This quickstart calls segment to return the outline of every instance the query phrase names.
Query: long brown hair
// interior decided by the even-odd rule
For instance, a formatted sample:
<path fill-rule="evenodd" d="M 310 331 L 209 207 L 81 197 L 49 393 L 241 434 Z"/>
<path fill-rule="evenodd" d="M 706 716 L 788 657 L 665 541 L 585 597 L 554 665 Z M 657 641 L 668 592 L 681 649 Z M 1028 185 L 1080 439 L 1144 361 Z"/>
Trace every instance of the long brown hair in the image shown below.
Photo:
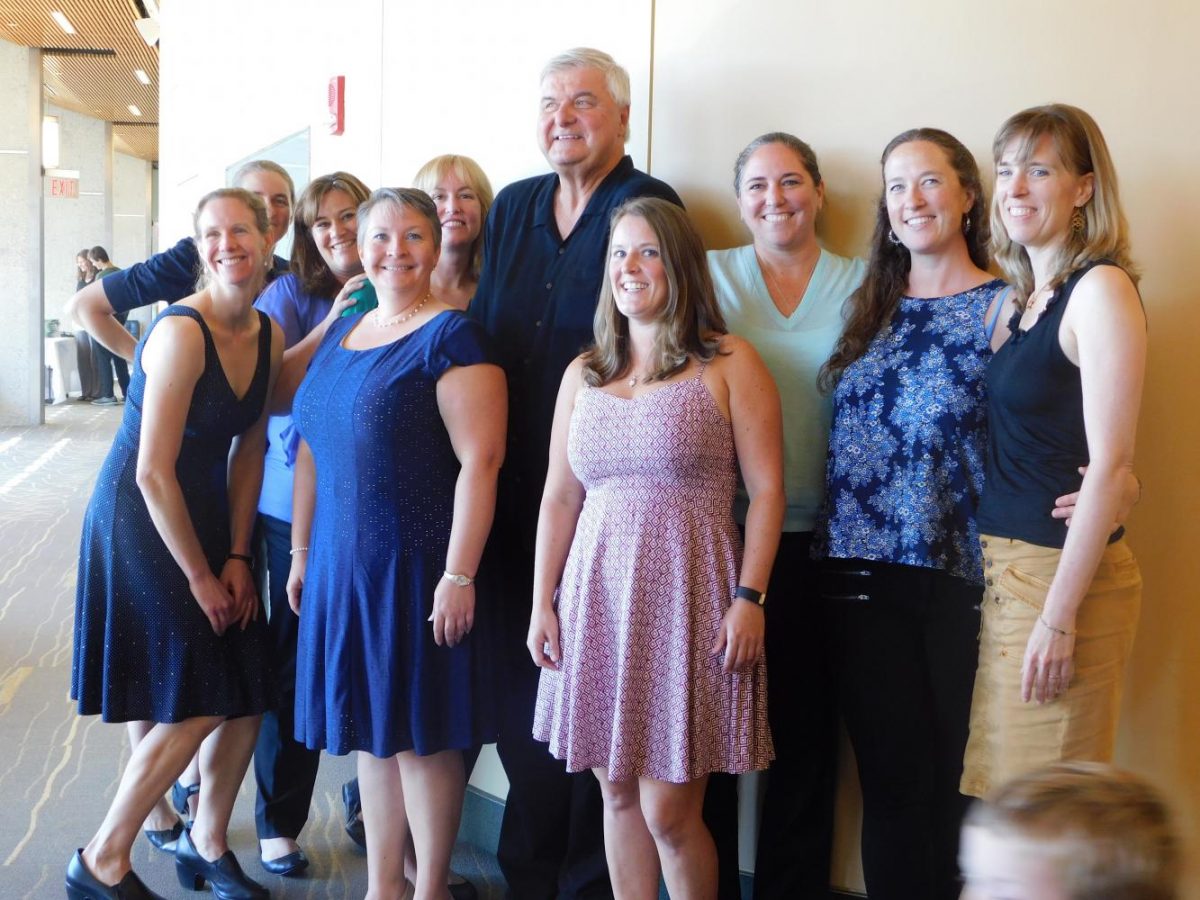
<path fill-rule="evenodd" d="M 1002 125 L 993 142 L 993 156 L 997 165 L 1012 141 L 1018 141 L 1017 158 L 1009 162 L 1027 162 L 1041 136 L 1049 135 L 1062 162 L 1076 176 L 1094 174 L 1093 196 L 1080 210 L 1085 226 L 1080 230 L 1070 229 L 1055 258 L 1048 287 L 1057 287 L 1073 272 L 1092 260 L 1109 259 L 1121 266 L 1136 284 L 1138 280 L 1137 270 L 1131 258 L 1127 222 L 1120 202 L 1116 172 L 1104 138 L 1095 120 L 1083 110 L 1066 104 L 1051 104 L 1027 109 L 1012 116 Z M 1034 281 L 1030 260 L 1024 248 L 1010 239 L 1002 220 L 999 202 L 994 198 L 991 209 L 992 235 L 991 245 L 997 261 L 1019 298 L 1026 300 L 1033 291 Z"/>
<path fill-rule="evenodd" d="M 305 188 L 296 205 L 294 220 L 294 238 L 290 263 L 290 269 L 298 278 L 304 291 L 312 296 L 334 298 L 341 289 L 342 283 L 331 271 L 317 248 L 311 229 L 318 216 L 319 208 L 326 195 L 337 189 L 349 195 L 356 209 L 369 197 L 370 191 L 357 177 L 342 170 L 314 178 Z"/>
<path fill-rule="evenodd" d="M 823 391 L 831 391 L 846 368 L 863 355 L 874 338 L 889 322 L 907 288 L 911 262 L 910 252 L 903 244 L 894 241 L 887 208 L 886 188 L 880 192 L 867 272 L 863 282 L 848 300 L 845 326 L 832 354 L 821 368 L 817 383 Z M 891 140 L 885 148 L 880 161 L 881 169 L 896 148 L 906 143 L 922 141 L 934 144 L 944 151 L 963 188 L 972 193 L 975 201 L 967 213 L 963 233 L 972 262 L 981 269 L 987 269 L 989 230 L 984 192 L 977 163 L 969 150 L 953 136 L 941 129 L 922 127 L 905 131 Z"/>
<path fill-rule="evenodd" d="M 704 363 L 717 356 L 720 336 L 728 332 L 718 305 L 702 241 L 684 210 L 671 202 L 656 198 L 635 198 L 626 201 L 612 213 L 605 266 L 612 256 L 612 235 L 617 224 L 627 216 L 636 216 L 646 221 L 657 237 L 668 284 L 668 298 L 662 313 L 646 381 L 666 380 L 684 368 L 693 356 Z M 611 281 L 606 270 L 594 319 L 595 344 L 583 355 L 583 378 L 591 387 L 607 384 L 627 372 L 631 363 L 628 336 L 628 321 L 616 306 Z"/>

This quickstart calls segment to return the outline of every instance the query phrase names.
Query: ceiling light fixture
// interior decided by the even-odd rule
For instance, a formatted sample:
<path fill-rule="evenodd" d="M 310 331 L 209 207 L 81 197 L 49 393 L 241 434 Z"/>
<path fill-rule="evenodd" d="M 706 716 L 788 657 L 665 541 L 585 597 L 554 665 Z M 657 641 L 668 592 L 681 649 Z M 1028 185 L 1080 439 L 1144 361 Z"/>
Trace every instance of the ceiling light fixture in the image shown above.
<path fill-rule="evenodd" d="M 55 10 L 50 13 L 53 19 L 66 34 L 71 35 L 76 34 L 76 30 L 72 24 L 61 11 Z"/>
<path fill-rule="evenodd" d="M 139 19 L 134 22 L 135 27 L 139 34 L 148 46 L 153 46 L 159 41 L 160 31 L 160 26 L 157 19 L 147 18 Z"/>
<path fill-rule="evenodd" d="M 150 85 L 151 81 L 149 77 L 143 69 L 135 69 L 134 74 L 138 81 L 145 85 Z"/>
<path fill-rule="evenodd" d="M 135 105 L 129 104 L 127 108 L 132 115 L 140 117 L 142 113 L 139 108 Z"/>

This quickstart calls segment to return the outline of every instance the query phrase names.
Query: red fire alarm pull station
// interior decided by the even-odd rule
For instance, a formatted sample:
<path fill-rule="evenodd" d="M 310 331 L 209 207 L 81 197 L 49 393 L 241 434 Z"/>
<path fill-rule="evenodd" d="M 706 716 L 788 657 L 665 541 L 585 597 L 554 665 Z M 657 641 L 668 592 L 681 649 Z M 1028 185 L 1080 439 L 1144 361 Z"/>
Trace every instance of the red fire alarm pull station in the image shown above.
<path fill-rule="evenodd" d="M 330 79 L 328 89 L 329 134 L 340 135 L 344 133 L 345 119 L 345 76 L 335 76 Z"/>

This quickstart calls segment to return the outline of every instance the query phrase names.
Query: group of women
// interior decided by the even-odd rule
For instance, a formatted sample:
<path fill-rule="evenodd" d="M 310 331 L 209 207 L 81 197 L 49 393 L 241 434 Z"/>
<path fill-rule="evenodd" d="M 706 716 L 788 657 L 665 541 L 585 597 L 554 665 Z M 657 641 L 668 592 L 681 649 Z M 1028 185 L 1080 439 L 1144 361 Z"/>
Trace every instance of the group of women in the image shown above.
<path fill-rule="evenodd" d="M 995 138 L 996 187 L 990 208 L 972 155 L 947 132 L 915 128 L 888 143 L 871 253 L 865 265 L 820 249 L 814 228 L 826 191 L 813 150 L 782 132 L 756 138 L 736 160 L 734 190 L 752 245 L 708 254 L 684 211 L 658 199 L 631 200 L 614 213 L 592 346 L 566 370 L 558 399 L 539 531 L 528 651 L 543 671 L 533 731 L 572 770 L 593 769 L 603 789 L 608 865 L 618 897 L 654 898 L 661 873 L 674 897 L 716 898 L 716 853 L 700 812 L 709 774 L 771 768 L 764 814 L 792 829 L 827 812 L 833 716 L 840 709 L 855 747 L 864 794 L 863 861 L 872 898 L 957 897 L 956 844 L 965 798 L 1048 761 L 1111 756 L 1121 677 L 1136 623 L 1140 578 L 1116 523 L 1128 507 L 1146 331 L 1112 164 L 1098 127 L 1081 109 L 1055 104 L 1014 115 Z M 289 824 L 259 829 L 265 866 L 293 870 L 319 752 L 357 751 L 368 849 L 368 897 L 443 897 L 464 786 L 463 752 L 494 738 L 486 609 L 476 609 L 473 582 L 491 522 L 505 439 L 505 387 L 480 328 L 462 314 L 478 271 L 480 229 L 491 190 L 469 160 L 440 158 L 413 189 L 368 189 L 346 172 L 314 179 L 298 202 L 292 270 L 257 299 L 272 242 L 261 202 L 241 190 L 216 191 L 201 202 L 195 223 L 208 286 L 161 315 L 138 350 L 129 406 L 84 525 L 73 691 L 82 712 L 148 722 L 100 832 L 72 860 L 66 880 L 71 897 L 154 896 L 129 867 L 135 833 L 207 735 L 223 723 L 262 714 L 312 762 Z M 176 866 L 185 887 L 211 881 L 220 897 L 266 896 L 224 847 L 233 771 L 201 772 L 201 810 L 213 778 L 217 802 L 177 839 Z M 266 541 L 272 637 L 259 614 L 249 566 L 255 506 Z M 766 897 L 786 867 L 773 833 L 761 834 L 758 873 Z M 358 305 L 365 278 L 377 296 L 373 310 Z M 988 273 L 990 248 L 1008 283 Z"/>

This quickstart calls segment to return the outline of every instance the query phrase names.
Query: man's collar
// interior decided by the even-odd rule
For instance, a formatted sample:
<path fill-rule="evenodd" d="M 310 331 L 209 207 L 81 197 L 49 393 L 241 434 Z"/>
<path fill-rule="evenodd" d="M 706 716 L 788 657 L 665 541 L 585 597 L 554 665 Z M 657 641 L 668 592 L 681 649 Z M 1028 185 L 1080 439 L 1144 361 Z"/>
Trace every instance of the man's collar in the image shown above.
<path fill-rule="evenodd" d="M 612 190 L 615 184 L 620 182 L 634 170 L 632 158 L 627 154 L 622 156 L 615 166 L 607 173 L 590 196 L 580 219 L 587 217 L 597 197 L 602 197 Z M 546 182 L 547 187 L 536 206 L 533 222 L 533 227 L 544 227 L 554 220 L 554 201 L 558 184 L 557 174 L 553 179 Z"/>

